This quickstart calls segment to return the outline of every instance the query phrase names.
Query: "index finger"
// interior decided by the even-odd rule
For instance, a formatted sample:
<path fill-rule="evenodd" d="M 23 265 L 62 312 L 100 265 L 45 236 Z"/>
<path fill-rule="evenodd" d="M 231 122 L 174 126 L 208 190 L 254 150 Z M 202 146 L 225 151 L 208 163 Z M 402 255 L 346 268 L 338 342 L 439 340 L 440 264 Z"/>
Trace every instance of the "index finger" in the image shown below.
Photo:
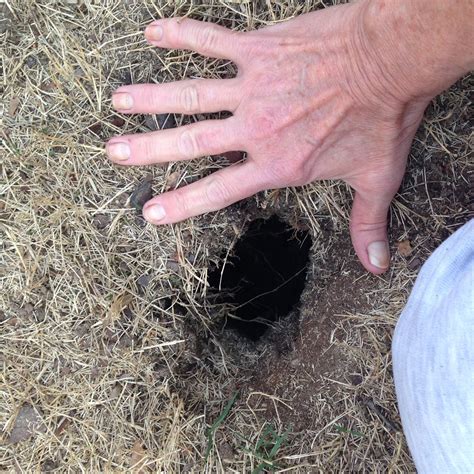
<path fill-rule="evenodd" d="M 177 17 L 168 19 L 158 20 L 148 25 L 145 31 L 145 36 L 150 43 L 161 48 L 176 49 L 183 49 L 192 50 L 206 56 L 222 59 L 230 59 L 238 64 L 239 60 L 239 38 L 242 34 L 212 23 Z"/>

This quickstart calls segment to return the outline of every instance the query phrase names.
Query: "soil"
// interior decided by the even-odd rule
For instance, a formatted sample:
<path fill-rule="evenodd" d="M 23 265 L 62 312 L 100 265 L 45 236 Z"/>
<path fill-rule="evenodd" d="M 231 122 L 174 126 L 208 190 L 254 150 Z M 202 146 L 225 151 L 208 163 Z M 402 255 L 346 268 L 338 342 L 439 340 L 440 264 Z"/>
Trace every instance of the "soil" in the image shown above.
<path fill-rule="evenodd" d="M 339 315 L 366 311 L 370 306 L 367 296 L 374 287 L 374 278 L 367 278 L 364 271 L 354 259 L 348 264 L 343 263 L 347 259 L 338 259 L 337 254 L 351 254 L 351 243 L 343 237 L 326 263 L 330 271 L 322 278 L 315 278 L 307 283 L 307 287 L 301 302 L 301 314 L 293 317 L 293 323 L 298 326 L 297 333 L 289 345 L 287 339 L 287 328 L 276 334 L 269 335 L 275 345 L 259 363 L 252 373 L 248 389 L 249 393 L 254 390 L 271 394 L 287 402 L 268 406 L 266 416 L 270 418 L 279 417 L 283 425 L 292 426 L 295 432 L 313 428 L 315 420 L 307 414 L 313 411 L 316 399 L 323 393 L 329 396 L 336 395 L 340 384 L 359 385 L 363 377 L 358 371 L 357 362 L 343 344 L 343 336 L 340 332 Z"/>

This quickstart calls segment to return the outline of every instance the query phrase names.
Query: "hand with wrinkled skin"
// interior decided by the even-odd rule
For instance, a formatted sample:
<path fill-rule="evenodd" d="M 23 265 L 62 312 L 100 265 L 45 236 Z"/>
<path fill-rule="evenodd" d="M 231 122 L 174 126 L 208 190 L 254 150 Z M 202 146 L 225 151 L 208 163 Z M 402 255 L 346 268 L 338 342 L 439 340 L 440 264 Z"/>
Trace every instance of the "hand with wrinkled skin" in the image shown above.
<path fill-rule="evenodd" d="M 429 101 L 445 84 L 430 84 L 419 94 L 406 60 L 405 69 L 392 61 L 389 34 L 381 35 L 367 19 L 374 2 L 362 0 L 353 4 L 343 5 L 304 15 L 279 25 L 245 33 L 231 31 L 213 24 L 177 18 L 156 21 L 147 28 L 145 35 L 149 42 L 159 47 L 193 50 L 207 56 L 232 60 L 239 67 L 237 78 L 222 80 L 188 80 L 158 85 L 145 84 L 120 87 L 113 95 L 113 106 L 122 113 L 172 113 L 195 114 L 228 110 L 234 115 L 224 120 L 209 120 L 173 129 L 112 138 L 107 144 L 107 154 L 113 161 L 122 165 L 143 165 L 196 158 L 236 150 L 247 151 L 248 158 L 189 185 L 153 198 L 144 207 L 144 217 L 153 224 L 168 224 L 222 208 L 265 189 L 298 186 L 320 179 L 342 179 L 355 190 L 350 229 L 354 247 L 364 267 L 377 275 L 388 269 L 390 259 L 386 231 L 388 207 L 402 180 L 411 143 Z"/>

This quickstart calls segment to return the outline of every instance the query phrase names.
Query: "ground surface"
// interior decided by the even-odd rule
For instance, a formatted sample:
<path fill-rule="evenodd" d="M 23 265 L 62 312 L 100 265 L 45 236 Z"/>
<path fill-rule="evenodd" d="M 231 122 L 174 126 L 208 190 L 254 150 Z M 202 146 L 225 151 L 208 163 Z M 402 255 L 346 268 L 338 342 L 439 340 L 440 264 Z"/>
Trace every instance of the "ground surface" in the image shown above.
<path fill-rule="evenodd" d="M 473 77 L 466 77 L 430 105 L 411 151 L 409 171 L 391 210 L 392 268 L 382 277 L 369 276 L 358 264 L 347 236 L 350 190 L 340 183 L 318 183 L 304 188 L 265 192 L 224 211 L 158 230 L 144 223 L 138 212 L 137 185 L 148 180 L 154 192 L 185 184 L 226 164 L 224 157 L 136 170 L 115 168 L 104 158 L 103 139 L 123 131 L 146 131 L 163 125 L 164 117 L 120 117 L 110 109 L 110 92 L 119 84 L 196 77 L 223 77 L 233 73 L 232 65 L 182 52 L 160 52 L 146 45 L 140 33 L 150 20 L 179 13 L 244 30 L 261 27 L 323 6 L 323 2 L 214 2 L 107 2 L 107 8 L 86 1 L 61 6 L 59 2 L 17 1 L 1 5 L 2 76 L 1 240 L 0 343 L 0 469 L 20 472 L 82 470 L 189 472 L 251 472 L 268 465 L 282 472 L 346 472 L 355 470 L 407 472 L 413 469 L 399 424 L 391 373 L 390 341 L 394 326 L 418 271 L 433 249 L 472 216 L 472 170 L 469 166 Z M 250 220 L 275 215 L 312 235 L 311 262 L 300 308 L 255 343 L 221 327 L 226 309 L 207 298 L 207 274 L 244 232 Z M 169 117 L 167 124 L 181 123 L 182 117 Z"/>

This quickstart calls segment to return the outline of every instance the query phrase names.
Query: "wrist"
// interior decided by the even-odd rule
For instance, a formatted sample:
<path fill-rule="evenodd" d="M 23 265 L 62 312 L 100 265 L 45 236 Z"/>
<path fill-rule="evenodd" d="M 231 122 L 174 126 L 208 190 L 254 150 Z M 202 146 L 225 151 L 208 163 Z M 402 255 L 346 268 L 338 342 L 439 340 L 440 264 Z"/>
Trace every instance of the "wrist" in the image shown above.
<path fill-rule="evenodd" d="M 474 56 L 472 46 L 474 39 L 472 20 L 474 12 L 474 3 L 470 0 L 455 0 L 448 2 L 443 0 L 362 0 L 354 5 L 359 7 L 358 46 L 368 57 L 368 61 L 376 66 L 371 75 L 379 75 L 378 79 L 372 78 L 384 83 L 384 87 L 390 89 L 392 95 L 405 102 L 416 100 L 428 100 L 447 88 L 474 67 Z"/>

